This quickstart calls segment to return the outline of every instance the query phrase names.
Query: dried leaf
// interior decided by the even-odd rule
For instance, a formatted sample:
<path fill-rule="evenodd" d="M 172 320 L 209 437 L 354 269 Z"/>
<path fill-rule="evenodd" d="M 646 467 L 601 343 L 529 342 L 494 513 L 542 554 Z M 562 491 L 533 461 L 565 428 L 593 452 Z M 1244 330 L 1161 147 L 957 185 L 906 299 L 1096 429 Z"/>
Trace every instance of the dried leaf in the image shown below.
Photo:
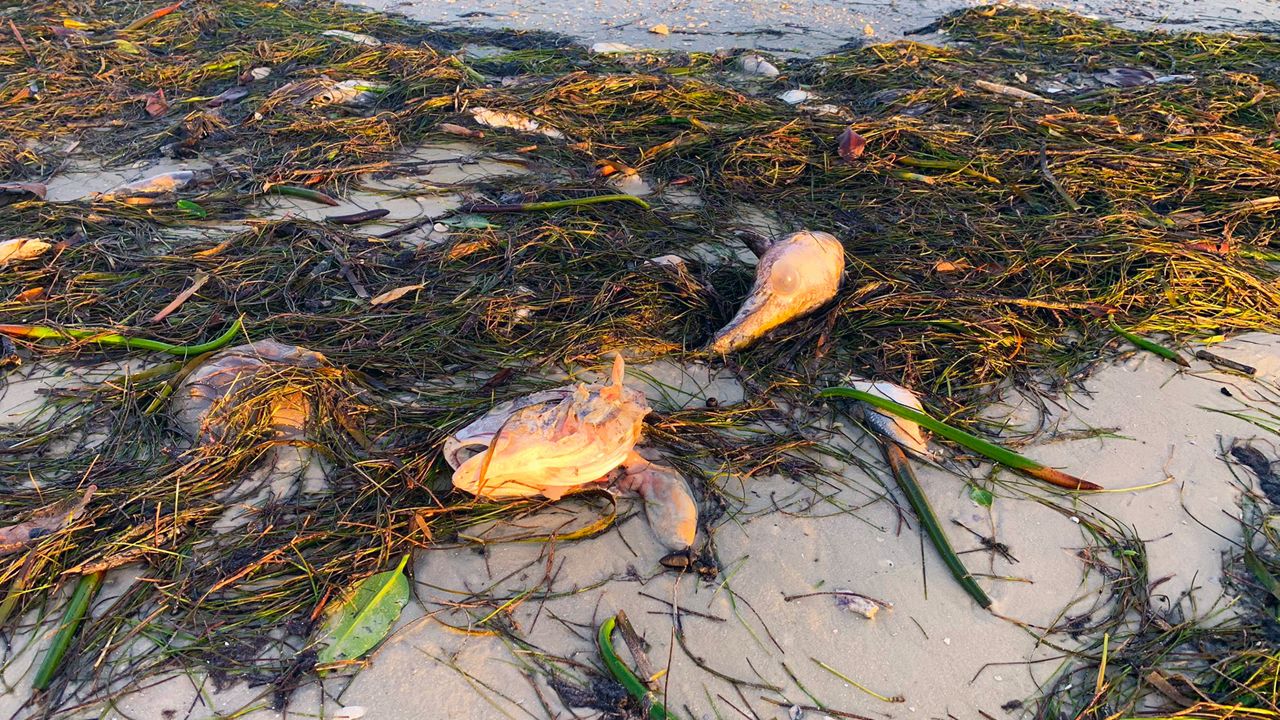
<path fill-rule="evenodd" d="M 838 140 L 840 156 L 847 162 L 851 163 L 863 154 L 867 144 L 865 139 L 850 126 L 842 132 Z"/>
<path fill-rule="evenodd" d="M 397 300 L 409 293 L 423 288 L 423 284 L 416 284 L 399 287 L 378 295 L 370 300 L 370 304 L 375 306 L 379 305 L 388 304 Z"/>
<path fill-rule="evenodd" d="M 649 27 L 648 32 L 663 36 L 669 35 L 671 31 L 668 25 L 661 23 Z"/>
<path fill-rule="evenodd" d="M 47 191 L 47 187 L 43 184 L 39 183 L 24 183 L 17 182 L 13 183 L 0 183 L 0 195 L 13 197 L 12 201 L 23 200 L 33 198 L 41 200 L 45 199 Z M 0 204 L 6 204 L 1 201 Z"/>
<path fill-rule="evenodd" d="M 45 296 L 46 288 L 42 287 L 33 287 L 18 293 L 14 298 L 15 301 L 21 303 L 29 303 L 40 299 Z"/>

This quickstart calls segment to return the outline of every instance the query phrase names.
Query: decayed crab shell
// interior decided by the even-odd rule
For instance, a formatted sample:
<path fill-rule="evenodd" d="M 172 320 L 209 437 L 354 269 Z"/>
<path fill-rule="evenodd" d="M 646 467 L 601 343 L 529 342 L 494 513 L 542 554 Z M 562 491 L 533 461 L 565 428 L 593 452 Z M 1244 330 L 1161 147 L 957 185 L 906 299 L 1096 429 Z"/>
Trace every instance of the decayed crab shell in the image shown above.
<path fill-rule="evenodd" d="M 222 350 L 212 356 L 189 374 L 181 383 L 172 401 L 174 419 L 190 436 L 204 440 L 217 440 L 223 438 L 237 392 L 243 391 L 256 380 L 285 367 L 317 368 L 326 364 L 326 358 L 319 353 L 269 340 L 263 340 Z M 295 440 L 302 436 L 309 413 L 309 401 L 304 391 L 288 389 L 271 399 L 270 422 L 277 440 Z"/>
<path fill-rule="evenodd" d="M 453 484 L 460 489 L 483 498 L 509 498 L 542 495 L 555 500 L 574 488 L 601 480 L 624 463 L 639 439 L 645 415 L 650 411 L 642 392 L 622 386 L 625 364 L 619 355 L 614 362 L 611 384 L 580 384 L 536 394 L 497 407 L 447 441 L 444 457 L 454 468 Z"/>
<path fill-rule="evenodd" d="M 769 331 L 785 323 L 809 314 L 834 298 L 840 286 L 845 266 L 844 249 L 840 242 L 828 232 L 802 231 L 792 234 L 767 249 L 758 264 L 755 282 L 748 297 L 731 322 L 716 334 L 709 347 L 714 352 L 724 354 L 745 348 Z"/>

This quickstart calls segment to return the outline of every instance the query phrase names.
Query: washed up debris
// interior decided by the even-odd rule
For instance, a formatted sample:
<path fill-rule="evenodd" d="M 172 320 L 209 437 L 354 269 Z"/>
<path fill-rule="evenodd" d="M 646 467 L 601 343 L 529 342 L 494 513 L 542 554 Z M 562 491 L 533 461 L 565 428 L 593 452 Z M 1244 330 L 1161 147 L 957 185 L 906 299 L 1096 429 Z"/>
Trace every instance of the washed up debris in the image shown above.
<path fill-rule="evenodd" d="M 365 80 L 357 80 L 353 79 L 334 83 L 316 92 L 311 99 L 311 103 L 317 105 L 334 105 L 358 107 L 362 107 L 374 104 L 386 90 L 388 86 L 384 83 Z"/>
<path fill-rule="evenodd" d="M 371 47 L 380 47 L 383 43 L 378 38 L 365 34 L 336 29 L 330 29 L 321 33 L 322 36 L 335 38 L 356 44 Z"/>
<path fill-rule="evenodd" d="M 842 610 L 863 616 L 868 619 L 874 619 L 881 609 L 893 610 L 892 603 L 852 591 L 844 590 L 812 592 L 784 596 L 784 601 L 789 602 L 805 598 L 824 596 L 833 597 L 837 607 Z"/>
<path fill-rule="evenodd" d="M 645 512 L 655 536 L 669 549 L 680 551 L 693 545 L 697 534 L 698 507 L 685 480 L 671 468 L 652 463 L 635 451 L 643 429 L 643 418 L 651 411 L 641 390 L 624 387 L 625 364 L 620 354 L 616 356 L 609 384 L 577 384 L 536 393 L 500 404 L 450 437 L 444 444 L 444 458 L 454 470 L 452 482 L 459 489 L 482 498 L 503 499 L 543 496 L 554 501 L 574 491 L 607 485 L 611 490 L 638 494 L 644 501 Z"/>
<path fill-rule="evenodd" d="M 249 84 L 256 81 L 260 81 L 265 79 L 271 75 L 271 68 L 262 66 L 249 69 L 238 77 L 241 84 Z"/>
<path fill-rule="evenodd" d="M 389 304 L 401 298 L 410 293 L 424 288 L 423 284 L 415 284 L 398 287 L 380 294 L 370 299 L 369 304 L 375 306 Z"/>
<path fill-rule="evenodd" d="M 42 537 L 52 534 L 68 526 L 82 515 L 86 506 L 97 489 L 96 485 L 88 485 L 82 494 L 73 495 L 34 512 L 26 521 L 13 525 L 0 528 L 0 557 L 22 550 Z"/>
<path fill-rule="evenodd" d="M 269 184 L 264 187 L 263 192 L 269 194 L 275 194 L 308 200 L 333 207 L 340 206 L 340 202 L 327 194 L 313 189 L 281 184 Z"/>
<path fill-rule="evenodd" d="M 57 340 L 67 343 L 80 341 L 131 349 L 152 351 L 184 357 L 200 355 L 224 347 L 243 330 L 243 319 L 237 319 L 228 330 L 213 340 L 195 345 L 178 345 L 150 339 L 128 336 L 103 328 L 50 327 L 42 325 L 16 324 L 0 324 L 0 334 L 32 340 Z"/>
<path fill-rule="evenodd" d="M 637 49 L 625 43 L 617 42 L 598 42 L 591 45 L 589 49 L 592 54 L 619 54 L 636 52 Z"/>
<path fill-rule="evenodd" d="M 249 90 L 242 86 L 237 86 L 228 89 L 208 100 L 204 105 L 215 108 L 223 105 L 232 104 L 241 100 L 249 95 Z"/>
<path fill-rule="evenodd" d="M 844 248 L 834 236 L 826 232 L 802 231 L 790 235 L 768 249 L 757 265 L 756 280 L 746 300 L 731 322 L 716 334 L 708 348 L 714 353 L 725 354 L 746 348 L 772 329 L 813 312 L 834 298 L 841 284 L 845 267 Z"/>
<path fill-rule="evenodd" d="M 25 200 L 44 200 L 48 189 L 43 183 L 8 182 L 10 183 L 0 183 L 0 207 Z"/>
<path fill-rule="evenodd" d="M 1051 100 L 1032 92 L 1011 86 L 979 79 L 974 81 L 974 85 L 981 89 L 991 93 L 1021 100 L 1047 103 Z"/>
<path fill-rule="evenodd" d="M 13 263 L 26 261 L 38 258 L 53 247 L 52 243 L 43 239 L 27 237 L 18 237 L 0 242 L 0 267 Z"/>
<path fill-rule="evenodd" d="M 670 35 L 671 31 L 668 25 L 664 23 L 660 23 L 652 26 L 647 31 L 651 33 L 662 36 Z"/>
<path fill-rule="evenodd" d="M 197 172 L 189 170 L 178 170 L 159 174 L 119 186 L 97 195 L 95 199 L 102 202 L 117 201 L 129 204 L 151 204 L 167 195 L 171 195 L 187 188 L 197 181 Z"/>
<path fill-rule="evenodd" d="M 876 408 L 917 424 L 993 461 L 1019 471 L 1026 475 L 1055 486 L 1074 491 L 1095 491 L 1104 489 L 1098 485 L 1047 466 L 936 419 L 920 411 L 876 394 L 850 387 L 831 387 L 818 392 L 818 397 L 835 397 L 859 400 Z"/>
<path fill-rule="evenodd" d="M 800 89 L 791 89 L 777 95 L 778 99 L 790 105 L 797 105 L 809 101 L 815 97 L 811 92 Z"/>
<path fill-rule="evenodd" d="M 242 394 L 258 379 L 267 377 L 283 368 L 318 368 L 328 364 L 323 354 L 269 340 L 261 340 L 223 350 L 203 361 L 184 378 L 178 386 L 171 402 L 174 420 L 192 437 L 208 441 L 218 441 L 224 439 L 240 406 L 250 399 Z M 276 440 L 296 440 L 303 436 L 310 413 L 310 402 L 302 388 L 287 386 L 283 389 L 275 388 L 268 400 L 267 418 Z"/>
<path fill-rule="evenodd" d="M 146 93 L 142 95 L 145 111 L 151 117 L 160 117 L 166 114 L 169 109 L 169 105 L 165 97 L 163 88 L 152 92 Z"/>
<path fill-rule="evenodd" d="M 545 127 L 538 121 L 527 116 L 508 111 L 491 109 L 483 107 L 471 108 L 471 114 L 476 123 L 489 127 L 504 129 L 510 129 L 526 133 L 538 133 L 553 139 L 561 139 L 565 137 L 561 132 L 553 128 Z"/>
<path fill-rule="evenodd" d="M 1146 69 L 1122 66 L 1110 68 L 1093 74 L 1093 78 L 1104 85 L 1115 87 L 1127 88 L 1150 84 L 1156 82 L 1155 74 Z"/>
<path fill-rule="evenodd" d="M 1185 368 L 1191 364 L 1176 351 L 1154 342 L 1141 337 L 1120 327 L 1115 323 L 1114 318 L 1109 318 L 1109 324 L 1112 330 L 1137 347 L 1141 349 L 1172 361 Z"/>
<path fill-rule="evenodd" d="M 375 574 L 363 580 L 350 590 L 331 611 L 317 642 L 324 645 L 316 655 L 316 662 L 324 665 L 357 660 L 378 645 L 389 633 L 408 601 L 411 593 L 408 579 L 404 571 L 411 556 L 405 553 L 395 569 Z M 362 708 L 358 714 L 347 713 L 349 717 L 358 718 L 364 715 Z"/>
<path fill-rule="evenodd" d="M 484 138 L 484 132 L 468 128 L 451 123 L 441 123 L 436 127 L 441 131 L 450 134 L 470 138 Z"/>
<path fill-rule="evenodd" d="M 738 57 L 735 64 L 737 70 L 746 75 L 765 77 L 776 77 L 780 75 L 780 71 L 776 66 L 760 55 L 752 54 L 745 54 Z"/>
<path fill-rule="evenodd" d="M 931 459 L 936 458 L 929 449 L 927 440 L 918 423 L 876 409 L 863 403 L 858 403 L 862 416 L 875 432 L 897 444 L 904 449 L 924 458 Z M 871 381 L 850 374 L 843 381 L 846 386 L 879 396 L 923 413 L 924 409 L 918 396 L 907 388 L 885 381 Z"/>

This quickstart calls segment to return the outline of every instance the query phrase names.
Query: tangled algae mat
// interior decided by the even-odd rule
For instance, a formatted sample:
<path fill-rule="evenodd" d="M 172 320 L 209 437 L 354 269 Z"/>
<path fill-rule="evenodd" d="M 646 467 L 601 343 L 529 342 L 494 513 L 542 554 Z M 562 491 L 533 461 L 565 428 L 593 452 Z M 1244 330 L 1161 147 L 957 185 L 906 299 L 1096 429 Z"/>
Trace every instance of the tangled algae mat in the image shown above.
<path fill-rule="evenodd" d="M 0 622 L 11 639 L 55 618 L 78 575 L 123 568 L 141 577 L 77 632 L 49 685 L 19 715 L 70 715 L 114 695 L 126 682 L 182 667 L 263 685 L 278 705 L 317 671 L 313 640 L 341 592 L 415 548 L 473 542 L 479 527 L 530 522 L 550 510 L 535 502 L 484 504 L 452 493 L 438 450 L 445 435 L 495 401 L 554 383 L 557 370 L 596 367 L 616 349 L 637 360 L 720 364 L 746 388 L 741 402 L 675 406 L 651 417 L 647 434 L 695 484 L 711 529 L 740 508 L 749 478 L 783 473 L 820 496 L 841 476 L 824 459 L 858 462 L 822 429 L 831 412 L 813 393 L 851 371 L 916 388 L 934 414 L 1007 442 L 1022 440 L 978 412 L 1013 387 L 1032 400 L 1051 398 L 1119 345 L 1110 322 L 1180 343 L 1279 326 L 1280 43 L 1262 37 L 1134 34 L 1061 13 L 985 7 L 942 20 L 948 48 L 901 42 L 783 64 L 778 78 L 743 76 L 737 58 L 696 53 L 593 55 L 546 35 L 436 30 L 335 5 L 221 0 L 165 7 L 90 0 L 9 6 L 0 39 L 0 181 L 12 183 L 0 197 L 0 238 L 40 238 L 52 246 L 41 256 L 0 268 L 3 323 L 118 332 L 188 346 L 235 328 L 237 338 L 270 338 L 324 352 L 333 368 L 270 377 L 238 415 L 230 441 L 188 449 L 163 402 L 190 362 L 100 343 L 18 339 L 4 357 L 71 378 L 25 404 L 0 437 L 0 526 L 97 487 L 79 518 L 0 558 Z M 1264 499 L 1245 504 L 1249 549 L 1228 560 L 1256 603 L 1222 628 L 1173 623 L 1151 613 L 1141 540 L 1087 504 L 1006 478 L 986 480 L 1084 519 L 1108 593 L 1090 622 L 1069 618 L 1037 633 L 1082 641 L 1051 698 L 1027 709 L 1054 718 L 1142 713 L 1275 717 L 1275 647 L 1276 533 Z M 731 314 L 752 281 L 739 234 L 763 231 L 825 229 L 845 242 L 850 272 L 834 304 L 732 358 L 706 358 L 697 350 Z M 327 489 L 257 506 L 237 532 L 215 532 L 241 479 L 271 450 L 269 399 L 302 387 L 315 409 L 308 448 L 327 476 Z M 143 202 L 76 191 L 55 202 L 48 188 L 69 171 L 152 167 L 161 161 L 197 167 L 189 185 Z M 301 204 L 347 197 L 368 208 L 414 200 L 440 209 L 373 228 L 280 214 L 279 193 Z M 592 693 L 606 713 L 637 713 L 594 666 L 535 652 L 527 671 L 558 677 L 557 693 Z M 488 597 L 457 608 L 456 623 L 522 643 L 511 609 L 538 596 Z M 420 148 L 457 142 L 462 131 L 470 161 L 521 173 L 436 176 Z M 581 516 L 556 542 L 609 531 L 609 503 L 588 495 L 568 502 Z M 631 168 L 654 190 L 645 200 L 531 208 L 521 204 L 612 195 Z M 479 127 L 471 110 L 482 107 L 536 117 L 540 131 Z M 365 93 L 360 107 L 323 102 L 311 91 L 350 79 Z M 1120 661 L 1139 668 L 1115 683 L 1081 681 Z M 794 108 L 774 96 L 801 86 L 815 98 Z"/>

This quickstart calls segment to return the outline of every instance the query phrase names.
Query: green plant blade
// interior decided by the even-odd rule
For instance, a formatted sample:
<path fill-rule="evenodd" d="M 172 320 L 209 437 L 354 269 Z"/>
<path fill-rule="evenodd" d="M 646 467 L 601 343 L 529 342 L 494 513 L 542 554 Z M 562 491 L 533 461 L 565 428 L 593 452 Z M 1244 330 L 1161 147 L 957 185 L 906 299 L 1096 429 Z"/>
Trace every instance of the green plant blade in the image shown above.
<path fill-rule="evenodd" d="M 1098 485 L 1045 466 L 1031 459 L 935 419 L 921 412 L 873 394 L 847 387 L 830 387 L 819 392 L 819 397 L 834 397 L 858 400 L 923 426 L 936 434 L 953 441 L 996 462 L 1053 485 L 1072 490 L 1102 490 Z"/>
<path fill-rule="evenodd" d="M 408 579 L 403 571 L 410 557 L 407 553 L 395 569 L 373 575 L 363 580 L 344 599 L 330 618 L 322 637 L 328 644 L 318 653 L 317 662 L 323 664 L 358 659 L 384 639 L 408 600 L 410 591 Z"/>
<path fill-rule="evenodd" d="M 185 212 L 190 216 L 196 219 L 205 219 L 208 214 L 206 210 L 196 202 L 184 199 L 176 201 L 176 207 Z"/>
<path fill-rule="evenodd" d="M 966 592 L 984 609 L 989 608 L 992 602 L 959 559 L 942 529 L 936 515 L 922 490 L 902 449 L 890 441 L 881 440 L 882 448 L 898 486 L 906 497 L 926 534 L 953 576 Z"/>
<path fill-rule="evenodd" d="M 89 607 L 92 600 L 96 595 L 102 583 L 105 571 L 99 571 L 86 575 L 82 575 L 64 612 L 60 625 L 36 674 L 32 684 L 35 690 L 42 691 L 48 688 L 61 665 L 62 660 Z"/>
<path fill-rule="evenodd" d="M 1109 321 L 1111 329 L 1139 348 L 1170 360 L 1183 367 L 1190 367 L 1190 363 L 1177 352 L 1125 330 L 1118 326 L 1113 319 Z"/>
<path fill-rule="evenodd" d="M 243 318 L 238 318 L 229 329 L 215 339 L 202 344 L 182 346 L 143 338 L 135 338 L 104 330 L 76 328 L 57 328 L 35 325 L 0 325 L 0 333 L 20 337 L 36 339 L 83 340 L 101 344 L 121 346 L 130 349 L 148 350 L 185 357 L 198 355 L 218 349 L 230 343 L 243 329 Z"/>
<path fill-rule="evenodd" d="M 616 625 L 616 617 L 610 617 L 600 626 L 597 637 L 598 647 L 606 667 L 617 681 L 635 698 L 647 707 L 650 720 L 669 720 L 675 718 L 637 676 L 618 657 L 612 643 L 612 635 Z"/>

